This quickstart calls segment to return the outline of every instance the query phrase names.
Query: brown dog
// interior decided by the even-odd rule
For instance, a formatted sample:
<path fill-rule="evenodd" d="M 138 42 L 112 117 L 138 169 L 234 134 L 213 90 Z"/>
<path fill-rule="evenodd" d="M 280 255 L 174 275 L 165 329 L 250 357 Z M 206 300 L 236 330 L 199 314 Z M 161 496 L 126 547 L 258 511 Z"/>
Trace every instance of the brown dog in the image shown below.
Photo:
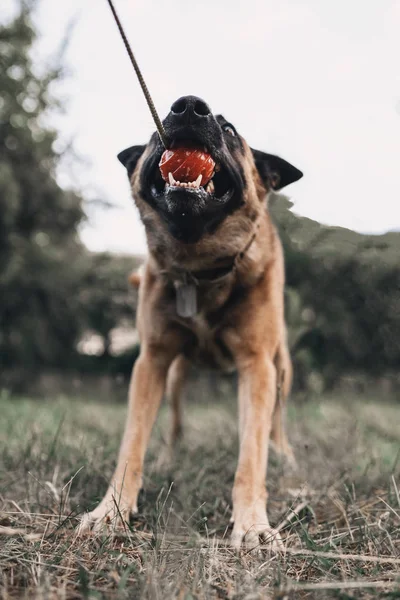
<path fill-rule="evenodd" d="M 280 545 L 279 535 L 269 526 L 266 510 L 267 493 L 265 486 L 269 438 L 283 453 L 292 457 L 283 424 L 282 404 L 289 391 L 291 380 L 291 363 L 287 346 L 283 304 L 284 264 L 280 241 L 268 214 L 265 198 L 270 189 L 277 190 L 299 179 L 303 173 L 282 159 L 250 148 L 234 127 L 221 116 L 214 116 L 205 102 L 191 95 L 176 100 L 163 124 L 171 147 L 190 144 L 207 150 L 216 163 L 215 174 L 206 187 L 183 187 L 173 180 L 168 184 L 162 179 L 158 166 L 163 149 L 156 133 L 146 146 L 134 146 L 122 152 L 118 158 L 127 168 L 135 201 L 146 230 L 149 254 L 140 283 L 137 324 L 141 342 L 140 356 L 135 364 L 131 381 L 127 422 L 115 473 L 105 497 L 96 509 L 84 517 L 82 528 L 111 521 L 119 515 L 126 519 L 137 510 L 137 497 L 141 487 L 143 463 L 148 441 L 167 382 L 174 412 L 173 437 L 177 437 L 181 428 L 180 393 L 188 362 L 194 361 L 226 370 L 237 369 L 239 378 L 239 423 L 240 453 L 233 489 L 232 544 L 237 549 L 243 544 L 258 545 L 260 537 L 276 548 Z M 132 283 L 139 284 L 138 276 Z"/>

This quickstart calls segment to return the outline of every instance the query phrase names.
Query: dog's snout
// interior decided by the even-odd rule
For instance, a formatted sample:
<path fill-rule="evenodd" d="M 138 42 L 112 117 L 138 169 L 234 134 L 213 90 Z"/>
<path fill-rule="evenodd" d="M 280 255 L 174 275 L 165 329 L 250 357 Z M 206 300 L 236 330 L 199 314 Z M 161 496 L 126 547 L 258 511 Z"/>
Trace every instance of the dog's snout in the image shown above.
<path fill-rule="evenodd" d="M 198 116 L 202 117 L 206 117 L 211 114 L 210 108 L 208 106 L 203 100 L 199 99 L 197 99 L 194 104 L 193 109 L 194 113 Z"/>
<path fill-rule="evenodd" d="M 208 104 L 202 99 L 196 96 L 189 95 L 178 98 L 172 105 L 170 111 L 164 120 L 163 124 L 167 138 L 172 145 L 182 142 L 189 143 L 202 147 L 207 147 L 210 152 L 216 152 L 221 149 L 222 139 L 222 130 L 216 118 L 213 114 Z"/>
<path fill-rule="evenodd" d="M 208 105 L 201 99 L 195 96 L 184 96 L 174 102 L 171 107 L 171 114 L 174 120 L 183 120 L 185 123 L 198 122 L 210 116 L 211 115 L 211 111 Z"/>
<path fill-rule="evenodd" d="M 187 109 L 187 101 L 186 97 L 182 97 L 177 100 L 172 104 L 171 108 L 171 112 L 176 115 L 181 115 L 185 113 Z"/>

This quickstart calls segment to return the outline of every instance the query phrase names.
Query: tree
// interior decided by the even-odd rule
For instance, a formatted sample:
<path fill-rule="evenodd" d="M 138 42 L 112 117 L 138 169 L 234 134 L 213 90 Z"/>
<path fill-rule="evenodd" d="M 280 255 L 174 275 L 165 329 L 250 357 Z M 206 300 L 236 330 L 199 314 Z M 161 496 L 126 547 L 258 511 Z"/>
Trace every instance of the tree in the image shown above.
<path fill-rule="evenodd" d="M 287 316 L 292 354 L 295 360 L 295 376 L 300 386 L 306 386 L 306 378 L 316 372 L 322 376 L 326 385 L 333 386 L 342 374 L 366 374 L 376 377 L 398 371 L 400 364 L 400 269 L 398 260 L 400 248 L 400 232 L 390 232 L 380 236 L 364 235 L 343 228 L 323 226 L 310 219 L 297 216 L 289 210 L 292 205 L 288 199 L 281 195 L 274 195 L 271 199 L 271 210 L 278 227 L 285 251 Z"/>
<path fill-rule="evenodd" d="M 18 15 L 0 29 L 0 167 L 0 368 L 15 366 L 34 367 L 42 364 L 57 365 L 63 363 L 73 351 L 80 327 L 77 311 L 79 276 L 82 269 L 80 258 L 84 250 L 76 232 L 84 216 L 82 197 L 71 190 L 64 190 L 57 184 L 56 173 L 61 156 L 53 147 L 58 133 L 48 125 L 48 116 L 58 105 L 51 92 L 51 87 L 62 75 L 62 69 L 58 66 L 41 75 L 36 72 L 30 56 L 37 35 L 31 22 L 32 6 L 21 1 Z"/>

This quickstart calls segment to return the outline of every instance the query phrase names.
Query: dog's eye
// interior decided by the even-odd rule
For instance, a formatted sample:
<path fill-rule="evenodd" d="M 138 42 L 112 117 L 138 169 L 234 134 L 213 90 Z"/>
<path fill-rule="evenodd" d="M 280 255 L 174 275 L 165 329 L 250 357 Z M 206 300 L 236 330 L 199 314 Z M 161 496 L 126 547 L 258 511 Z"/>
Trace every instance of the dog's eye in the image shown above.
<path fill-rule="evenodd" d="M 225 132 L 232 136 L 236 136 L 236 133 L 234 129 L 231 125 L 224 125 L 223 128 L 224 132 Z"/>

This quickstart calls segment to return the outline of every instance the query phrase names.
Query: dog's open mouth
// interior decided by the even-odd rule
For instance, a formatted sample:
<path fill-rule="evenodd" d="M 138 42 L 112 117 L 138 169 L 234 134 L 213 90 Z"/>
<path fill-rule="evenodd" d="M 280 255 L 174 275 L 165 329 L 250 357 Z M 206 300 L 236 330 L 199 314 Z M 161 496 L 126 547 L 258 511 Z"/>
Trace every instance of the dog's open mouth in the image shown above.
<path fill-rule="evenodd" d="M 216 203 L 224 203 L 230 200 L 234 193 L 234 182 L 227 168 L 206 149 L 188 140 L 171 143 L 171 149 L 164 152 L 158 165 L 153 170 L 151 177 L 151 193 L 155 199 L 162 195 L 166 197 L 179 196 L 181 200 L 190 203 L 200 201 L 202 205 L 206 202 Z"/>

